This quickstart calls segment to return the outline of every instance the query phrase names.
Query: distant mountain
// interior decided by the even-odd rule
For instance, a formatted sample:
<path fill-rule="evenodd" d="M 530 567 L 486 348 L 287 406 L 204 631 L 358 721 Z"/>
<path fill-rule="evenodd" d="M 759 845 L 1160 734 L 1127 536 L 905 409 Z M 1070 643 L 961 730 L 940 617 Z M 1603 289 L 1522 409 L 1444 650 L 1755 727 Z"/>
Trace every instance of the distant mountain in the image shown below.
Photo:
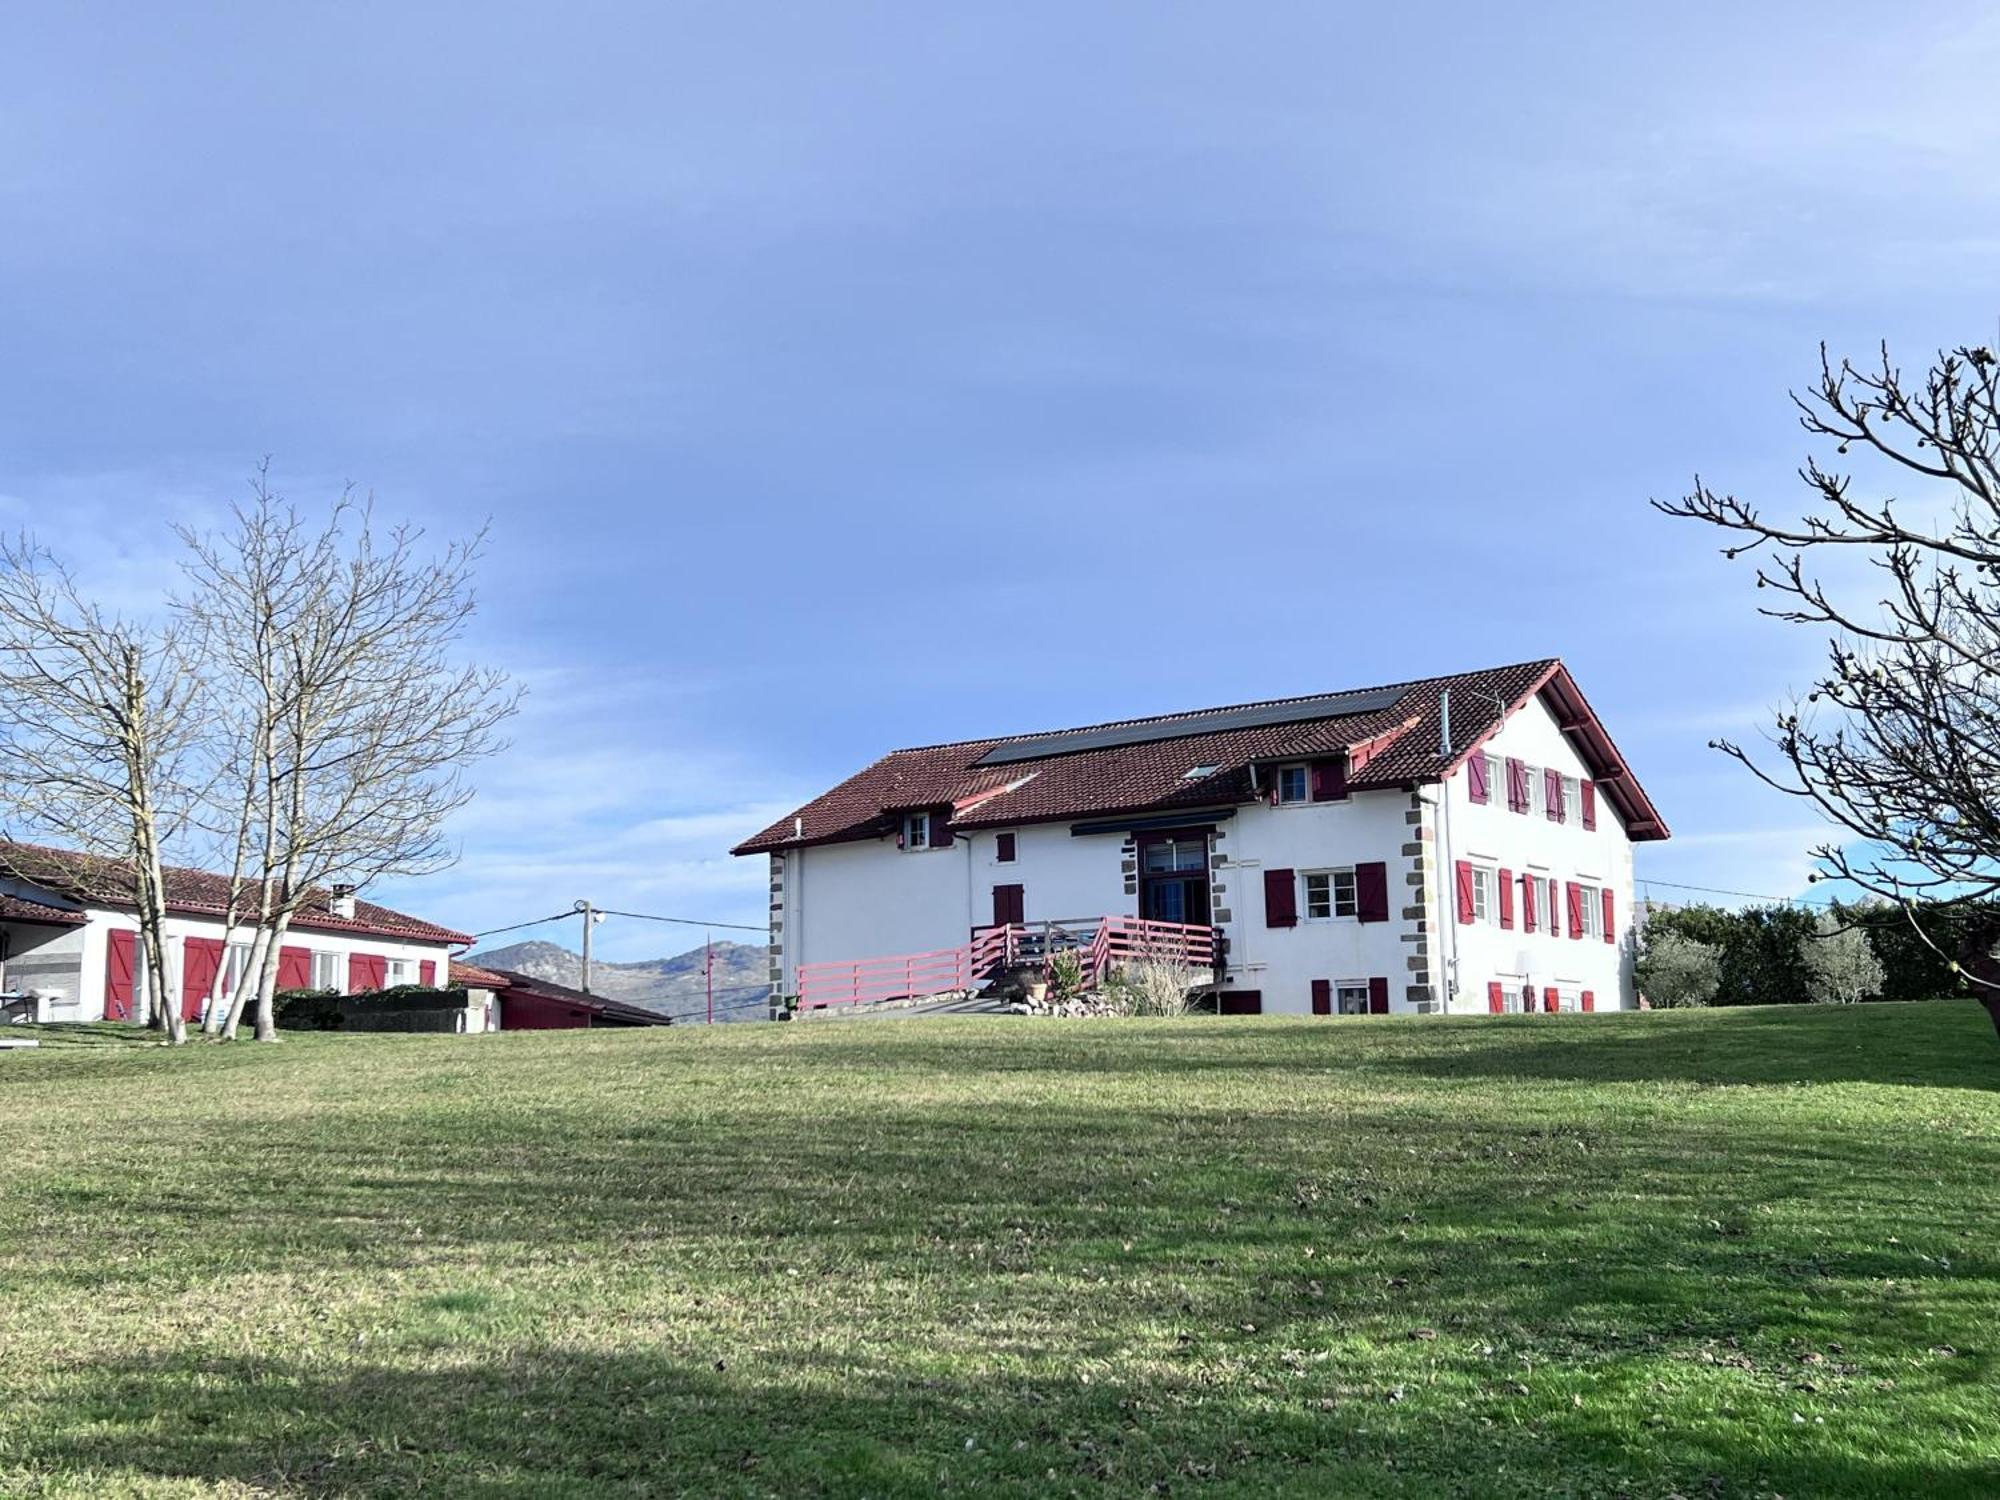
<path fill-rule="evenodd" d="M 698 947 L 672 957 L 618 964 L 593 958 L 592 993 L 697 1021 L 705 1017 L 704 948 Z M 718 940 L 713 950 L 716 1021 L 766 1019 L 768 951 L 762 946 Z M 474 952 L 464 960 L 479 966 L 511 971 L 573 987 L 581 985 L 581 955 L 552 942 L 535 940 Z"/>

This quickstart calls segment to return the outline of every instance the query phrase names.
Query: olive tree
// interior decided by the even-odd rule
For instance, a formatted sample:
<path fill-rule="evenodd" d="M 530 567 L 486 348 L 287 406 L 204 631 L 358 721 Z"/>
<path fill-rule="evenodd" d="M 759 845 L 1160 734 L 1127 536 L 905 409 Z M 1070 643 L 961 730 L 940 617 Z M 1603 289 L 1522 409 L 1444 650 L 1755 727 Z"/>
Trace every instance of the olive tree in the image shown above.
<path fill-rule="evenodd" d="M 1635 977 L 1639 991 L 1652 1005 L 1675 1008 L 1708 1006 L 1714 999 L 1722 981 L 1720 949 L 1675 931 L 1665 930 L 1645 934 L 1636 964 Z"/>
<path fill-rule="evenodd" d="M 1805 943 L 1803 957 L 1810 980 L 1813 1000 L 1823 1003 L 1855 1003 L 1882 993 L 1885 977 L 1884 967 L 1874 952 L 1866 931 L 1829 913 L 1819 917 L 1816 934 Z"/>

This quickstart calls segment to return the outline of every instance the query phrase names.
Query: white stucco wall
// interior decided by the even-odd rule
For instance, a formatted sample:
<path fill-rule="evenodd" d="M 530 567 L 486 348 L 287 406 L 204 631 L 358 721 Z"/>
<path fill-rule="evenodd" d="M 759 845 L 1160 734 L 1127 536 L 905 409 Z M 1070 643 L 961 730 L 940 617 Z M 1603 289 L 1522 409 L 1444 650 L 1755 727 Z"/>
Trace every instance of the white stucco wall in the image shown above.
<path fill-rule="evenodd" d="M 1391 1012 L 1412 1008 L 1403 993 L 1410 975 L 1403 912 L 1412 897 L 1406 877 L 1415 862 L 1400 851 L 1418 835 L 1404 820 L 1411 798 L 1401 791 L 1357 792 L 1348 801 L 1275 807 L 1245 806 L 1224 829 L 1219 877 L 1225 886 L 1230 920 L 1221 925 L 1230 942 L 1225 988 L 1259 991 L 1264 1014 L 1310 1014 L 1313 980 L 1362 984 L 1375 977 L 1387 980 Z M 1387 865 L 1388 921 L 1363 924 L 1356 916 L 1308 920 L 1302 884 L 1305 873 L 1374 862 Z M 1264 888 L 1266 870 L 1291 869 L 1299 922 L 1290 928 L 1268 926 Z"/>
<path fill-rule="evenodd" d="M 1536 767 L 1555 767 L 1565 775 L 1586 780 L 1590 772 L 1545 707 L 1538 700 L 1513 717 L 1485 747 L 1498 761 L 1490 802 L 1482 806 L 1470 800 L 1470 778 L 1463 771 L 1446 783 L 1436 835 L 1442 872 L 1436 886 L 1443 905 L 1438 944 L 1444 974 L 1457 976 L 1452 1010 L 1485 1010 L 1488 982 L 1499 978 L 1513 996 L 1531 982 L 1538 998 L 1551 985 L 1569 996 L 1591 989 L 1600 1011 L 1635 1005 L 1631 976 L 1633 901 L 1633 849 L 1614 807 L 1599 789 L 1594 832 L 1583 829 L 1580 820 L 1556 824 L 1539 811 L 1521 814 L 1509 809 L 1505 761 L 1512 756 Z M 1560 936 L 1551 932 L 1545 900 L 1537 902 L 1537 932 L 1524 933 L 1518 879 L 1525 872 L 1556 880 L 1564 892 L 1573 880 L 1613 890 L 1615 940 L 1569 938 L 1565 897 Z M 1513 931 L 1501 929 L 1494 913 L 1486 922 L 1467 926 L 1456 921 L 1454 864 L 1461 859 L 1508 870 L 1515 881 Z"/>

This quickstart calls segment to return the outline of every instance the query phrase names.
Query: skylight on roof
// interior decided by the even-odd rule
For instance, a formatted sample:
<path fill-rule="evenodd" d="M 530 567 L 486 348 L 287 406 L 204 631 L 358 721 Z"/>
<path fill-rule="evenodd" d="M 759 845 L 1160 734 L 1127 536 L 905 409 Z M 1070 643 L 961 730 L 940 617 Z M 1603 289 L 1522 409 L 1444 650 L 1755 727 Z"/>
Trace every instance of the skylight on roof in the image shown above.
<path fill-rule="evenodd" d="M 1211 776 L 1222 768 L 1214 763 L 1192 766 L 1184 775 L 1183 779 L 1187 781 L 1198 781 Z"/>

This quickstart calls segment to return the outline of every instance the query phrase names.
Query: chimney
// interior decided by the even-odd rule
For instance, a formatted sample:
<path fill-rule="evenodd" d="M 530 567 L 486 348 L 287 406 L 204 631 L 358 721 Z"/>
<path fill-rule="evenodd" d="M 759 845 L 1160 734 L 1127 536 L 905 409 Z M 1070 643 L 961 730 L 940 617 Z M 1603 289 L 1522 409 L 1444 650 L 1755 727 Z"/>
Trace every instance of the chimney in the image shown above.
<path fill-rule="evenodd" d="M 328 907 L 330 914 L 337 918 L 351 920 L 355 915 L 355 888 L 352 884 L 337 883 L 332 886 Z"/>

